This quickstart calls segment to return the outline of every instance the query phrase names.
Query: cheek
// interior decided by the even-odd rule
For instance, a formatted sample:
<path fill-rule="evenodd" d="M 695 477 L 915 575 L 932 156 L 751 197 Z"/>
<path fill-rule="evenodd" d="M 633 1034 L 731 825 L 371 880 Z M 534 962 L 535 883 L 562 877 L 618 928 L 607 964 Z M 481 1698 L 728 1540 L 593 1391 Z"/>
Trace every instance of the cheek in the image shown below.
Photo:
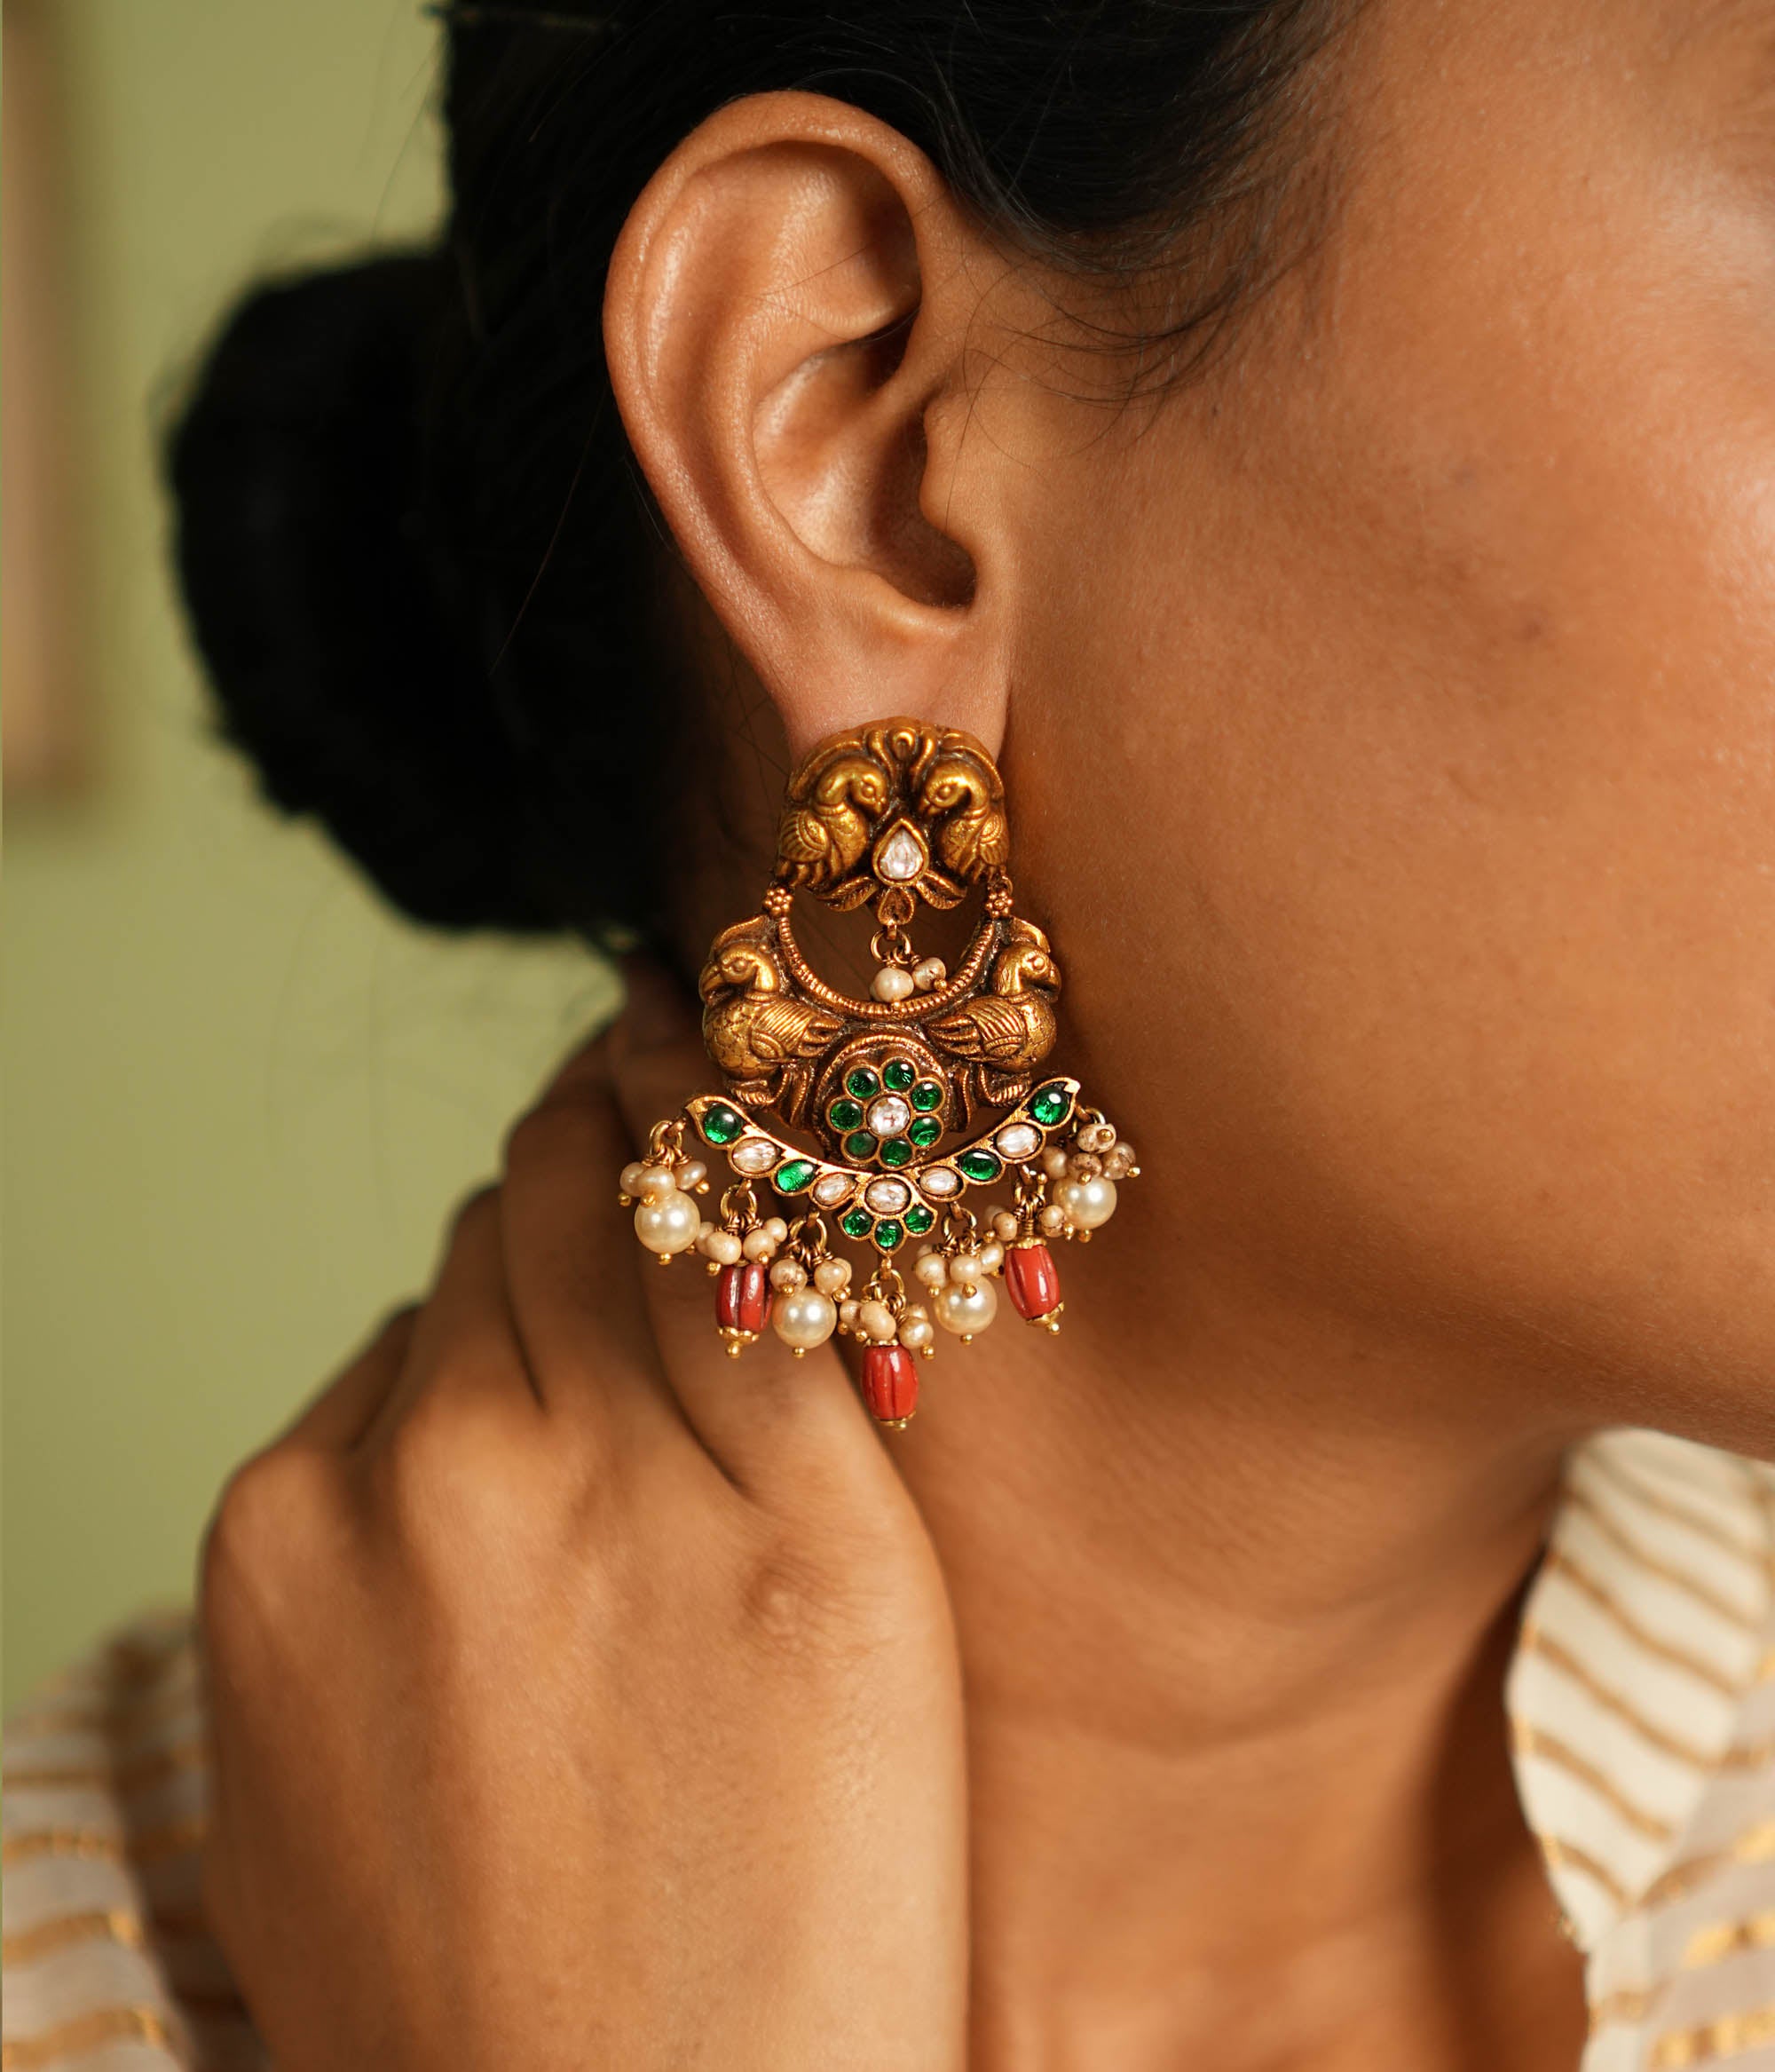
<path fill-rule="evenodd" d="M 1448 335 L 1345 335 L 1336 388 L 1242 399 L 1291 431 L 1256 451 L 1205 444 L 1126 461 L 1140 486 L 1100 503 L 1102 579 L 1063 607 L 1016 773 L 1074 997 L 1136 1128 L 1142 1112 L 1177 1116 L 1179 1159 L 1214 1235 L 1343 1302 L 1424 1309 L 1597 1371 L 1736 1377 L 1721 1414 L 1747 1416 L 1775 1356 L 1775 338 L 1680 312 L 1666 291 L 1637 310 L 1627 261 L 1610 308 L 1543 283 L 1426 280 L 1419 304 L 1445 312 Z"/>

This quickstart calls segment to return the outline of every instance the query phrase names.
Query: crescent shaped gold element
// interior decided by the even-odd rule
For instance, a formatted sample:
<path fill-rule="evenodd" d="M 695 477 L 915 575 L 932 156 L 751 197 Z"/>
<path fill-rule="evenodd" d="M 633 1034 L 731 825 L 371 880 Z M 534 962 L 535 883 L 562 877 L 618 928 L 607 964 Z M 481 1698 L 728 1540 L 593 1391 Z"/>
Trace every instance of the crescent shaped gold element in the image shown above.
<path fill-rule="evenodd" d="M 973 994 L 1000 940 L 1003 924 L 995 918 L 982 922 L 957 973 L 941 987 L 897 1003 L 858 999 L 847 995 L 821 979 L 808 963 L 793 937 L 790 918 L 787 912 L 777 917 L 777 945 L 784 966 L 808 996 L 856 1021 L 894 1026 L 913 1022 L 943 1010 Z"/>
<path fill-rule="evenodd" d="M 736 1096 L 698 1095 L 683 1110 L 704 1141 L 724 1154 L 739 1182 L 771 1186 L 784 1198 L 804 1201 L 816 1213 L 837 1216 L 853 1207 L 864 1207 L 864 1190 L 879 1181 L 899 1181 L 908 1189 L 908 1207 L 922 1202 L 937 1218 L 974 1187 L 994 1184 L 1008 1171 L 1032 1165 L 1053 1137 L 1077 1118 L 1081 1083 L 1065 1075 L 1054 1075 L 974 1138 L 918 1164 L 888 1173 L 835 1163 L 791 1141 L 757 1120 Z M 730 1111 L 743 1121 L 743 1128 L 725 1142 L 710 1133 L 706 1119 L 713 1108 Z M 1065 1109 L 1049 1122 L 1035 1113 L 1036 1101 L 1057 1089 L 1065 1089 Z M 1039 1140 L 1016 1157 L 1000 1148 L 1007 1131 L 1033 1130 Z M 926 1179 L 939 1171 L 951 1176 L 952 1187 L 928 1191 Z M 869 1213 L 874 1223 L 900 1222 L 907 1211 Z M 969 1173 L 965 1160 L 993 1160 L 991 1174 Z M 775 1174 L 793 1168 L 797 1185 L 777 1189 Z M 769 1159 L 744 1149 L 753 1144 L 768 1147 Z M 842 1193 L 828 1184 L 834 1177 L 847 1183 Z M 823 1182 L 828 1185 L 829 1198 L 819 1198 Z M 761 1170 L 746 1170 L 754 1160 Z"/>

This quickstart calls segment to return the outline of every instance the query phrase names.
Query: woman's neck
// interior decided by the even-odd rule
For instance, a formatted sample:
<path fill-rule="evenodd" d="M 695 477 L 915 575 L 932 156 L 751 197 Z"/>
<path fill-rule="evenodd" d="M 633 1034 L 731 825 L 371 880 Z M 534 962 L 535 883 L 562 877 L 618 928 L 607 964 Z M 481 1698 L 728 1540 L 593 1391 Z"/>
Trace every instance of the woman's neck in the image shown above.
<path fill-rule="evenodd" d="M 898 1455 L 949 1576 L 969 1699 L 981 2067 L 1251 2065 L 1411 2062 L 1415 2072 L 1479 2061 L 1536 2067 L 1520 2035 L 1490 2036 L 1470 2011 L 1446 2051 L 1428 2032 L 1505 1964 L 1517 2011 L 1569 2067 L 1582 2029 L 1578 1973 L 1513 1794 L 1502 1697 L 1516 1601 L 1543 1536 L 1568 1439 L 1528 1412 L 1501 1415 L 1497 1378 L 1427 1369 L 1423 1353 L 1289 1308 L 1273 1291 L 1242 1305 L 1230 1271 L 1151 1286 L 1149 1233 L 1116 1228 L 1104 1245 L 1061 1261 L 1074 1286 L 1061 1336 L 1023 1329 L 1010 1309 L 971 1348 L 946 1345 Z M 1545 2019 L 1533 2010 L 1537 1977 L 1552 2000 Z"/>

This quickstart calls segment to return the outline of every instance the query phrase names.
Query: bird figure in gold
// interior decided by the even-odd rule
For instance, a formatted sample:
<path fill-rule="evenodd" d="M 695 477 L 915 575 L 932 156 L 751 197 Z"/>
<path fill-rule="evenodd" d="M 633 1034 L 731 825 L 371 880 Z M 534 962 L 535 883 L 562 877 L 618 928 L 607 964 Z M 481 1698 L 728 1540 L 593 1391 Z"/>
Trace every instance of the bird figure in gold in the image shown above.
<path fill-rule="evenodd" d="M 986 990 L 926 1022 L 926 1033 L 935 1046 L 966 1064 L 964 1097 L 970 1110 L 974 1098 L 991 1107 L 1013 1104 L 1025 1096 L 1034 1068 L 1051 1049 L 1058 1030 L 1054 1003 L 1061 986 L 1061 974 L 1044 931 L 1026 921 L 1014 917 L 1006 925 L 1006 940 L 994 959 Z"/>
<path fill-rule="evenodd" d="M 793 994 L 769 944 L 770 923 L 760 914 L 730 928 L 716 938 L 699 978 L 705 1040 L 712 1058 L 733 1083 L 737 1095 L 769 1105 L 792 1122 L 797 1119 L 805 1099 L 810 1064 L 836 1039 L 845 1023 L 832 1010 Z"/>

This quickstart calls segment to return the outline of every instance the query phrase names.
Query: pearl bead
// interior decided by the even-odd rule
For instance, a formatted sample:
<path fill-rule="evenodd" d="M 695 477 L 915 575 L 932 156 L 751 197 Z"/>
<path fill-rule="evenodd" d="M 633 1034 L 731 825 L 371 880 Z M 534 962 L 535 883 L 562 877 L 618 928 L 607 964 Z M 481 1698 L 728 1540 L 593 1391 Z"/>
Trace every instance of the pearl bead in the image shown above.
<path fill-rule="evenodd" d="M 1056 1192 L 1056 1199 L 1074 1228 L 1093 1230 L 1108 1221 L 1116 1208 L 1116 1188 L 1114 1181 L 1100 1176 L 1066 1182 Z"/>
<path fill-rule="evenodd" d="M 701 1218 L 699 1208 L 694 1198 L 670 1189 L 646 1197 L 635 1212 L 635 1229 L 641 1244 L 658 1255 L 669 1256 L 685 1251 L 696 1242 Z"/>
<path fill-rule="evenodd" d="M 902 967 L 888 966 L 879 969 L 872 979 L 871 990 L 874 998 L 884 1002 L 895 1003 L 909 998 L 916 989 L 913 975 Z"/>
<path fill-rule="evenodd" d="M 941 1253 L 936 1251 L 927 1251 L 919 1255 L 914 1265 L 914 1277 L 926 1286 L 934 1289 L 945 1285 L 949 1277 L 948 1262 Z"/>
<path fill-rule="evenodd" d="M 837 1296 L 848 1286 L 852 1276 L 849 1262 L 835 1257 L 820 1260 L 815 1269 L 813 1277 L 816 1287 L 830 1296 Z"/>
<path fill-rule="evenodd" d="M 829 1297 L 814 1287 L 801 1286 L 792 1291 L 773 1305 L 772 1324 L 783 1342 L 800 1350 L 820 1346 L 831 1337 L 838 1323 L 838 1311 Z"/>
<path fill-rule="evenodd" d="M 622 1168 L 619 1182 L 619 1192 L 632 1198 L 638 1198 L 641 1193 L 643 1175 L 650 1169 L 640 1161 L 631 1161 Z"/>
<path fill-rule="evenodd" d="M 890 1342 L 897 1333 L 897 1325 L 892 1311 L 886 1303 L 875 1299 L 867 1299 L 859 1303 L 857 1313 L 857 1328 L 864 1335 L 880 1342 Z"/>
<path fill-rule="evenodd" d="M 693 1159 L 687 1162 L 677 1170 L 677 1184 L 682 1191 L 689 1192 L 698 1188 L 707 1179 L 707 1166 L 701 1161 Z"/>
<path fill-rule="evenodd" d="M 935 1328 L 928 1319 L 912 1319 L 902 1323 L 899 1333 L 899 1342 L 910 1350 L 920 1351 L 935 1343 Z"/>
<path fill-rule="evenodd" d="M 929 957 L 920 961 L 913 969 L 912 977 L 915 989 L 921 991 L 929 991 L 940 986 L 947 977 L 947 969 L 943 960 L 935 957 Z"/>
<path fill-rule="evenodd" d="M 982 1271 L 989 1275 L 997 1274 L 1003 1266 L 1005 1256 L 1005 1246 L 996 1239 L 982 1246 L 980 1254 L 980 1262 Z"/>
<path fill-rule="evenodd" d="M 742 1242 L 743 1254 L 747 1260 L 769 1261 L 777 1250 L 777 1241 L 766 1226 L 753 1229 L 746 1235 Z"/>
<path fill-rule="evenodd" d="M 786 1292 L 802 1288 L 807 1283 L 807 1273 L 799 1262 L 791 1259 L 780 1259 L 771 1265 L 769 1276 L 771 1286 L 779 1291 Z"/>
<path fill-rule="evenodd" d="M 1041 1209 L 1038 1220 L 1043 1230 L 1051 1234 L 1061 1232 L 1065 1229 L 1068 1221 L 1065 1210 L 1055 1202 L 1050 1202 Z"/>
<path fill-rule="evenodd" d="M 950 1261 L 949 1279 L 951 1285 L 964 1287 L 978 1284 L 984 1277 L 984 1271 L 980 1255 L 976 1253 L 958 1253 Z"/>
<path fill-rule="evenodd" d="M 939 1291 L 935 1299 L 935 1320 L 947 1331 L 960 1336 L 974 1336 L 989 1326 L 997 1312 L 997 1292 L 990 1282 L 982 1277 L 972 1288 L 954 1284 Z"/>
<path fill-rule="evenodd" d="M 770 1237 L 774 1242 L 779 1246 L 786 1241 L 789 1234 L 787 1222 L 779 1216 L 773 1216 L 765 1220 L 761 1227 Z"/>
<path fill-rule="evenodd" d="M 995 1237 L 1002 1243 L 1007 1243 L 1018 1235 L 1019 1227 L 1017 1216 L 1009 1211 L 999 1209 L 991 1214 L 990 1222 Z"/>
<path fill-rule="evenodd" d="M 1081 1150 L 1100 1154 L 1112 1149 L 1116 1140 L 1116 1133 L 1113 1126 L 1104 1122 L 1089 1124 L 1078 1133 L 1078 1145 Z"/>
<path fill-rule="evenodd" d="M 738 1263 L 743 1257 L 742 1240 L 737 1233 L 717 1228 L 701 1246 L 706 1256 L 717 1263 L 724 1266 Z"/>
<path fill-rule="evenodd" d="M 1068 1166 L 1068 1154 L 1062 1147 L 1056 1146 L 1049 1148 L 1043 1155 L 1042 1166 L 1048 1177 L 1054 1180 L 1063 1179 L 1066 1175 Z"/>
<path fill-rule="evenodd" d="M 643 1198 L 651 1198 L 662 1195 L 675 1189 L 674 1175 L 668 1167 L 659 1165 L 649 1165 L 643 1167 L 637 1177 L 636 1191 Z"/>
<path fill-rule="evenodd" d="M 838 1312 L 840 1327 L 847 1331 L 853 1331 L 856 1328 L 859 1302 L 855 1299 L 847 1299 L 840 1303 Z"/>

